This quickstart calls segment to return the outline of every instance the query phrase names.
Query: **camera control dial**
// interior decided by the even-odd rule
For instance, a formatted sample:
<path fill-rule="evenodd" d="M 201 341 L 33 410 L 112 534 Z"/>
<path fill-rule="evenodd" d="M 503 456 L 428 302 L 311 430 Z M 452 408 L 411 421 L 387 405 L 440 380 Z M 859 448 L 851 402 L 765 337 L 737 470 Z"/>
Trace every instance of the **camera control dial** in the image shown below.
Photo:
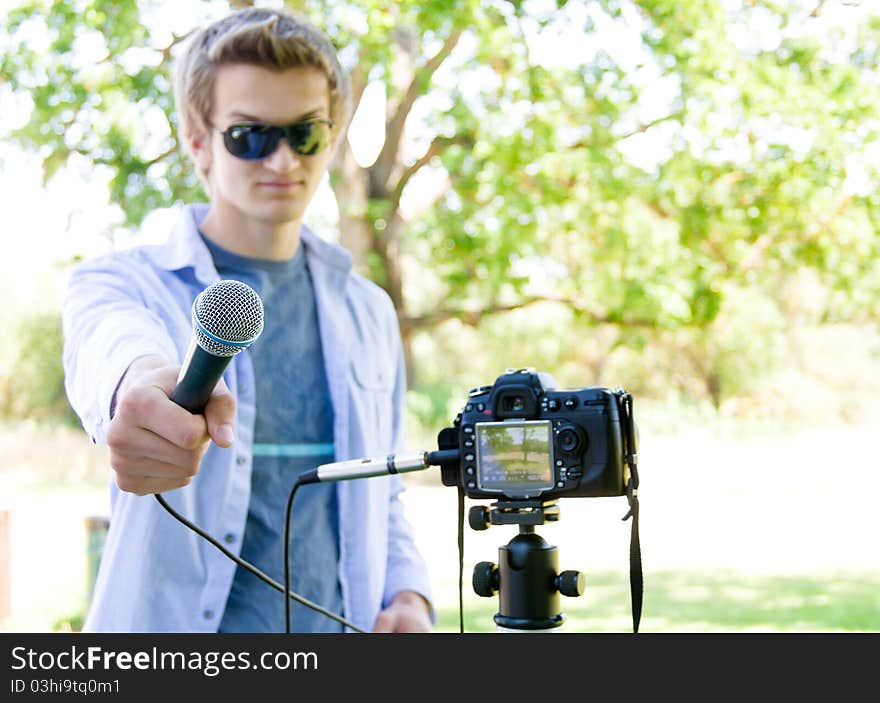
<path fill-rule="evenodd" d="M 566 422 L 559 425 L 555 430 L 558 446 L 560 451 L 566 454 L 579 454 L 586 450 L 588 443 L 586 435 L 581 428 Z"/>

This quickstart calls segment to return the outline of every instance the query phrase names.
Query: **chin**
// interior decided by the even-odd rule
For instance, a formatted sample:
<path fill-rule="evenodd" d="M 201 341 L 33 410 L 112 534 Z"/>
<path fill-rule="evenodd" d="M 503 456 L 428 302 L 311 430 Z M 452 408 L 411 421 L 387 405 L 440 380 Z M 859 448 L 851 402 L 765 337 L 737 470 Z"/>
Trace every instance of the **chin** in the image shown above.
<path fill-rule="evenodd" d="M 293 216 L 304 211 L 305 205 L 301 198 L 288 196 L 284 197 L 277 196 L 266 198 L 265 197 L 252 199 L 249 204 L 249 208 L 252 214 L 256 217 L 272 218 L 281 217 L 285 218 Z"/>
<path fill-rule="evenodd" d="M 272 207 L 264 209 L 260 214 L 259 219 L 261 219 L 269 224 L 278 225 L 283 225 L 295 221 L 301 221 L 304 213 L 304 208 L 287 205 L 283 207 Z"/>

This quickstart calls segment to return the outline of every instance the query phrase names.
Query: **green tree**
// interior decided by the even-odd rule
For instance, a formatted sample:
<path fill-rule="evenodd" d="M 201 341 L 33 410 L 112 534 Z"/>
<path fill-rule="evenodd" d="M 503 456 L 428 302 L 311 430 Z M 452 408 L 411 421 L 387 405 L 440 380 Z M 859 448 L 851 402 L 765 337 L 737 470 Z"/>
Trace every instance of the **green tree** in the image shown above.
<path fill-rule="evenodd" d="M 19 345 L 7 369 L 0 373 L 0 418 L 11 419 L 26 417 L 43 421 L 60 421 L 71 426 L 77 426 L 79 422 L 69 405 L 65 394 L 63 372 L 61 365 L 62 343 L 62 332 L 60 316 L 56 313 L 45 313 L 22 319 L 10 336 L 18 341 Z"/>
<path fill-rule="evenodd" d="M 565 324 L 543 331 L 571 354 L 558 360 L 601 379 L 602 358 L 617 348 L 670 342 L 700 357 L 705 378 L 726 373 L 730 383 L 705 383 L 717 403 L 749 374 L 734 373 L 712 327 L 746 288 L 784 308 L 784 282 L 806 265 L 828 289 L 826 318 L 877 319 L 880 308 L 877 153 L 880 98 L 876 90 L 880 27 L 880 9 L 868 3 L 786 0 L 603 0 L 546 2 L 513 0 L 320 0 L 288 3 L 328 30 L 351 71 L 356 105 L 369 85 L 381 86 L 387 99 L 383 147 L 373 164 L 359 165 L 349 143 L 344 144 L 331 168 L 342 242 L 354 253 L 360 269 L 387 289 L 397 308 L 408 353 L 425 334 L 437 350 L 453 331 L 523 310 L 560 309 L 546 317 Z M 186 34 L 162 30 L 180 4 L 147 0 L 24 0 L 0 24 L 5 39 L 0 75 L 6 89 L 31 94 L 31 119 L 11 137 L 42 155 L 47 180 L 74 155 L 111 174 L 110 196 L 125 212 L 124 227 L 136 227 L 151 209 L 200 196 L 200 187 L 177 144 L 169 78 L 170 63 Z M 427 384 L 439 380 L 420 360 L 419 377 Z M 224 2 L 203 6 L 206 17 L 226 11 Z M 516 351 L 500 342 L 482 347 L 508 355 Z M 83 61 L 83 48 L 98 46 L 98 60 Z M 577 356 L 586 338 L 595 344 L 582 359 Z"/>

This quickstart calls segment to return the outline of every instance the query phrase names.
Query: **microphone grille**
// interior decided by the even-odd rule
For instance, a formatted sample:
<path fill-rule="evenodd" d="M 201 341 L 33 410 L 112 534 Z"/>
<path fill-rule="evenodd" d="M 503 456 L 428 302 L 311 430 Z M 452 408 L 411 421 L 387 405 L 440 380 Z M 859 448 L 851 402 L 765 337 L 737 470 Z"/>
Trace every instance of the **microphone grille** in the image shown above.
<path fill-rule="evenodd" d="M 264 321 L 264 311 L 262 301 L 257 293 L 245 283 L 232 279 L 224 279 L 206 288 L 197 297 L 192 306 L 192 324 L 197 343 L 203 349 L 214 356 L 227 357 L 234 356 L 252 344 L 262 332 Z"/>

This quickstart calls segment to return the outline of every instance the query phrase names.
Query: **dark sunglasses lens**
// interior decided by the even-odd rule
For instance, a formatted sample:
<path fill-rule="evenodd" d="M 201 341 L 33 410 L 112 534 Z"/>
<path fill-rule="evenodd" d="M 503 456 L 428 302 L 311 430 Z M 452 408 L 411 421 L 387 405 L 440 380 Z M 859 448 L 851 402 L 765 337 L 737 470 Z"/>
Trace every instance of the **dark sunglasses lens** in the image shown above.
<path fill-rule="evenodd" d="M 228 151 L 236 157 L 249 160 L 261 159 L 270 154 L 274 151 L 283 133 L 280 128 L 269 127 L 258 125 L 241 125 L 231 127 L 224 132 L 224 143 Z"/>
<path fill-rule="evenodd" d="M 304 122 L 292 125 L 287 128 L 287 136 L 290 147 L 295 153 L 305 156 L 310 156 L 321 152 L 329 145 L 331 126 L 325 121 L 313 121 L 311 122 Z"/>

